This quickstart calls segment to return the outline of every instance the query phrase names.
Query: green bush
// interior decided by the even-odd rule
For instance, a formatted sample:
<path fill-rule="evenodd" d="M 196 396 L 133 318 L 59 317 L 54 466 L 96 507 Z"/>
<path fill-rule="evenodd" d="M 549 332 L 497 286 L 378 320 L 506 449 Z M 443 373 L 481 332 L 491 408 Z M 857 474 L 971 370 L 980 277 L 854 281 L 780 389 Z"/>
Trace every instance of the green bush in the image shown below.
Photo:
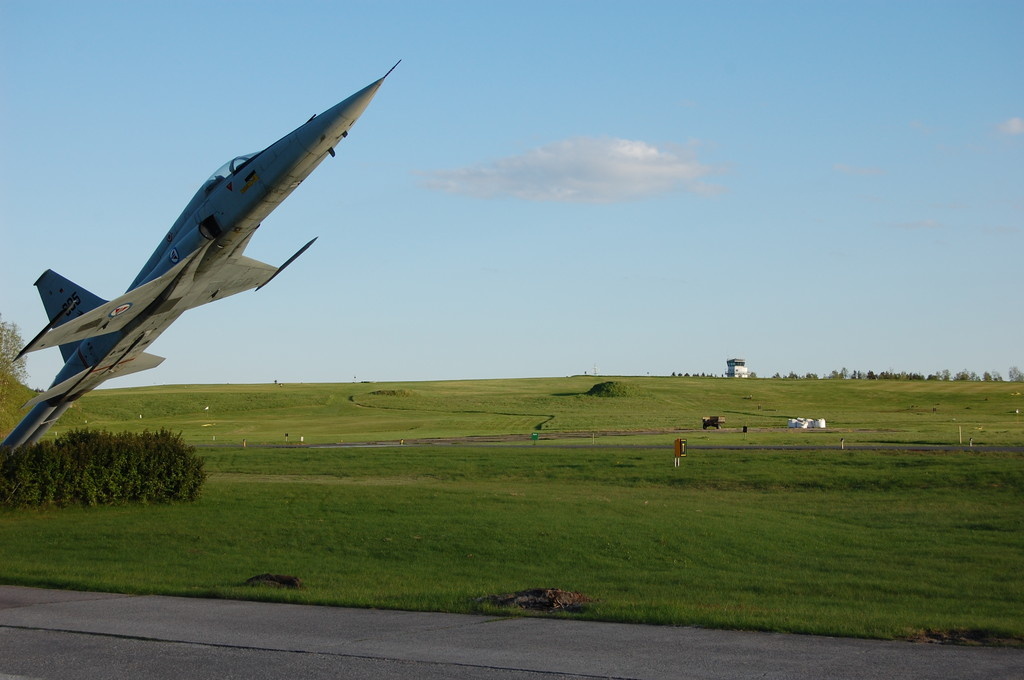
<path fill-rule="evenodd" d="M 167 431 L 132 433 L 113 433 L 102 431 L 72 430 L 58 438 L 0 453 L 0 505 L 11 507 L 37 506 L 52 504 L 63 506 L 75 504 L 88 505 L 152 502 L 193 501 L 199 497 L 205 478 L 202 459 L 196 455 L 194 447 L 184 443 L 180 436 Z"/>
<path fill-rule="evenodd" d="M 604 397 L 635 397 L 644 395 L 643 390 L 632 384 L 619 381 L 607 381 L 595 384 L 586 394 L 589 396 Z"/>
<path fill-rule="evenodd" d="M 374 396 L 410 397 L 417 396 L 415 391 L 404 389 L 383 389 L 381 390 L 377 390 L 369 393 L 369 395 Z"/>

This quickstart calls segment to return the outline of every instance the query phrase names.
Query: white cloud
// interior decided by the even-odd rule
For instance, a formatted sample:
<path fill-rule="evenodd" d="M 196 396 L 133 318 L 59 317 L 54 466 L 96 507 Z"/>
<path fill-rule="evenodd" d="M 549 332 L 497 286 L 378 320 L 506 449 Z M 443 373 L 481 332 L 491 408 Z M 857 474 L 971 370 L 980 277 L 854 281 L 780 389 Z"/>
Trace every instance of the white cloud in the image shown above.
<path fill-rule="evenodd" d="M 881 175 L 885 174 L 885 171 L 879 168 L 873 167 L 865 167 L 851 166 L 846 164 L 838 163 L 833 166 L 833 170 L 847 174 L 865 176 Z"/>
<path fill-rule="evenodd" d="M 934 220 L 929 219 L 920 220 L 893 224 L 892 226 L 899 229 L 914 231 L 919 230 L 929 230 L 942 228 L 942 224 Z"/>
<path fill-rule="evenodd" d="M 929 135 L 937 131 L 939 129 L 932 126 L 922 121 L 918 120 L 914 120 L 910 122 L 910 126 L 919 132 L 923 134 Z"/>
<path fill-rule="evenodd" d="M 1016 226 L 1002 225 L 997 226 L 987 227 L 982 227 L 982 231 L 990 235 L 999 236 L 1014 235 L 1024 233 L 1024 229 Z"/>
<path fill-rule="evenodd" d="M 633 200 L 678 191 L 708 195 L 721 192 L 723 188 L 701 182 L 701 178 L 713 173 L 715 169 L 698 161 L 693 147 L 671 146 L 659 148 L 642 141 L 611 138 L 577 137 L 549 144 L 522 154 L 460 169 L 424 172 L 423 186 L 429 189 L 484 198 L 513 197 L 526 200 L 589 203 L 610 203 Z"/>
<path fill-rule="evenodd" d="M 996 127 L 1000 132 L 1009 135 L 1013 135 L 1024 134 L 1024 118 L 1018 117 L 1012 117 L 1001 123 Z"/>

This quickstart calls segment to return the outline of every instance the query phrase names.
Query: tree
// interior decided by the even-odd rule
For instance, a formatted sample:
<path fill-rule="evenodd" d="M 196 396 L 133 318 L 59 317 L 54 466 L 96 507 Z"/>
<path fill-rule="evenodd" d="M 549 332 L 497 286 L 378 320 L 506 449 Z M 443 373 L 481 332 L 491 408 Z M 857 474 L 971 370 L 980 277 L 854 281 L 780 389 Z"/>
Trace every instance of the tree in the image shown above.
<path fill-rule="evenodd" d="M 17 355 L 23 345 L 18 328 L 15 324 L 6 322 L 0 316 L 0 435 L 4 434 L 17 422 L 21 405 L 27 398 L 28 388 L 24 386 L 27 376 L 24 359 L 17 359 Z"/>
<path fill-rule="evenodd" d="M 1010 366 L 1008 373 L 1008 380 L 1017 382 L 1024 381 L 1024 374 L 1019 367 L 1015 366 Z"/>
<path fill-rule="evenodd" d="M 0 314 L 0 376 L 10 377 L 22 384 L 27 380 L 27 375 L 24 358 L 16 359 L 18 353 L 24 345 L 17 325 L 3 321 Z"/>

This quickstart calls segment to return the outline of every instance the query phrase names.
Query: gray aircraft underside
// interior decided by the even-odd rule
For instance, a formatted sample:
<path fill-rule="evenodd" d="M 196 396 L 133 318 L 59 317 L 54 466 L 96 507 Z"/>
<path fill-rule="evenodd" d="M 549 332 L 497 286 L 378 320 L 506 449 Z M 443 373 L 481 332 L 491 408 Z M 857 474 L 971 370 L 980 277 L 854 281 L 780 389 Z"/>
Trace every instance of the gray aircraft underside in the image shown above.
<path fill-rule="evenodd" d="M 236 157 L 206 179 L 123 296 L 106 301 L 49 269 L 35 282 L 50 322 L 18 355 L 57 346 L 66 362 L 48 389 L 24 405 L 32 408 L 0 446 L 15 447 L 36 442 L 76 399 L 108 379 L 153 368 L 165 360 L 144 350 L 186 310 L 265 285 L 311 245 L 314 238 L 278 268 L 242 255 L 243 251 L 262 221 L 329 155 L 335 156 L 334 147 L 346 136 L 390 72 L 259 152 Z"/>

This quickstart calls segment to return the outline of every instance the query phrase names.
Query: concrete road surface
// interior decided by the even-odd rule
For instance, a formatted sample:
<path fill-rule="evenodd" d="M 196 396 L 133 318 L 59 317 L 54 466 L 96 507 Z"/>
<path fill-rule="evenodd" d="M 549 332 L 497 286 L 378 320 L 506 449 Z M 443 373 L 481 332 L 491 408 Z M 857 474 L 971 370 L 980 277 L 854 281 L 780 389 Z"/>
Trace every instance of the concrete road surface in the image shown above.
<path fill-rule="evenodd" d="M 233 678 L 466 679 L 501 680 L 577 678 L 700 679 L 790 678 L 811 680 L 892 678 L 909 679 L 989 678 L 1003 680 L 1024 678 L 1024 649 L 971 647 L 590 622 L 543 618 L 497 618 L 489 616 L 407 612 L 153 596 L 133 596 L 0 586 L 0 678 Z"/>

